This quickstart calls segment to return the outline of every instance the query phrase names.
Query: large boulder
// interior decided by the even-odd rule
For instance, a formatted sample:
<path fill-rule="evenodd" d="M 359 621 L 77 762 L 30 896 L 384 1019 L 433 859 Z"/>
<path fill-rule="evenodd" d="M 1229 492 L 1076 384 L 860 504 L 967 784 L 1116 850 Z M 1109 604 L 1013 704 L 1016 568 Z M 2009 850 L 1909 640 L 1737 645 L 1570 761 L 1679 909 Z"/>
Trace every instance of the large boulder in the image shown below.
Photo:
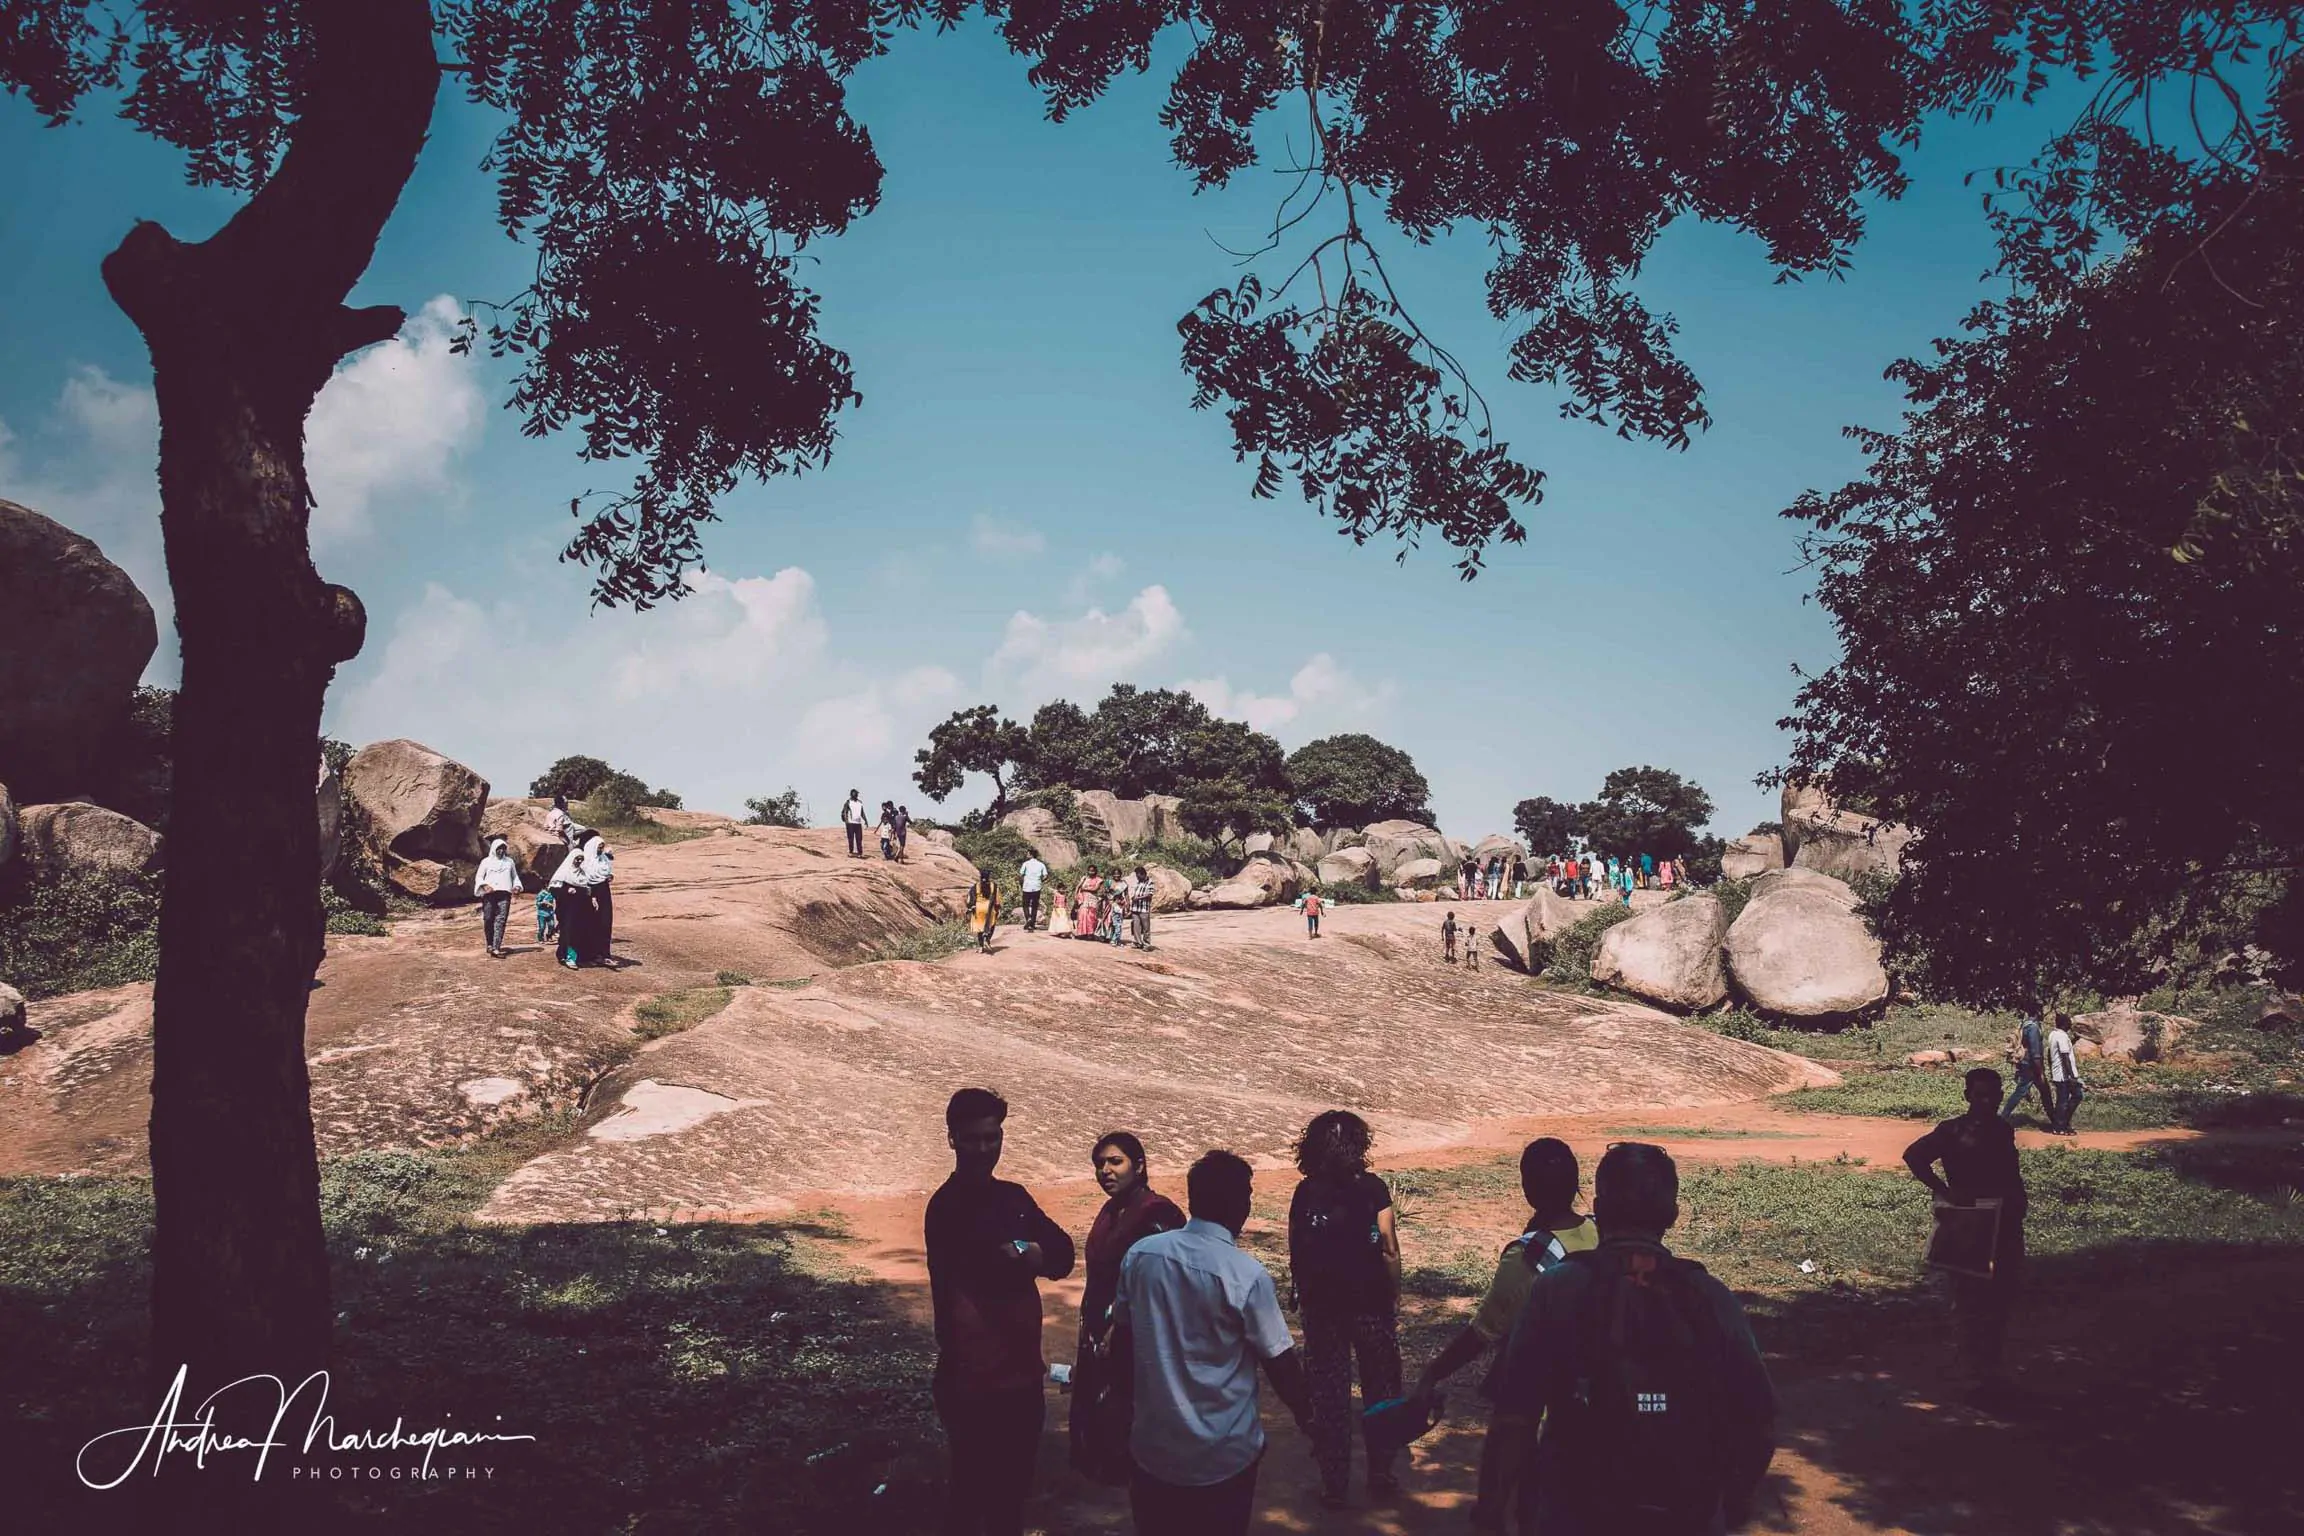
<path fill-rule="evenodd" d="M 137 683 L 156 648 L 158 636 L 153 610 L 133 582 L 90 541 L 28 508 L 0 499 L 0 777 L 29 800 L 61 797 L 103 780 L 104 757 L 127 715 Z"/>
<path fill-rule="evenodd" d="M 1183 800 L 1177 796 L 1147 793 L 1140 802 L 1150 809 L 1153 818 L 1151 836 L 1155 841 L 1172 841 L 1188 835 L 1181 818 Z"/>
<path fill-rule="evenodd" d="M 1152 864 L 1147 867 L 1147 875 L 1154 887 L 1153 912 L 1161 913 L 1180 910 L 1186 907 L 1192 894 L 1191 881 L 1180 872 L 1164 865 Z"/>
<path fill-rule="evenodd" d="M 542 889 L 567 855 L 567 844 L 546 828 L 551 801 L 540 799 L 490 799 L 480 823 L 480 838 L 484 847 L 497 837 L 505 840 L 508 852 L 523 875 L 527 889 Z"/>
<path fill-rule="evenodd" d="M 1796 882 L 1785 882 L 1753 895 L 1726 934 L 1724 949 L 1729 976 L 1736 990 L 1761 1012 L 1784 1017 L 1814 1019 L 1846 1017 L 1866 1011 L 1887 999 L 1890 985 L 1881 961 L 1881 947 L 1852 910 L 1831 892 Z"/>
<path fill-rule="evenodd" d="M 1251 856 L 1238 872 L 1208 893 L 1207 906 L 1219 909 L 1257 908 L 1293 901 L 1302 889 L 1296 866 L 1272 854 L 1264 853 Z"/>
<path fill-rule="evenodd" d="M 1786 867 L 1783 838 L 1773 833 L 1755 833 L 1730 841 L 1722 855 L 1722 876 L 1731 880 L 1743 880 Z"/>
<path fill-rule="evenodd" d="M 1322 835 L 1307 827 L 1299 827 L 1292 830 L 1285 842 L 1285 850 L 1293 859 L 1306 864 L 1316 864 L 1328 851 Z"/>
<path fill-rule="evenodd" d="M 1331 886 L 1357 885 L 1373 890 L 1381 886 L 1381 872 L 1374 856 L 1363 847 L 1353 846 L 1331 852 L 1317 861 L 1314 874 L 1320 883 Z"/>
<path fill-rule="evenodd" d="M 1084 819 L 1099 836 L 1104 852 L 1118 852 L 1128 844 L 1151 840 L 1156 836 L 1157 809 L 1145 800 L 1122 800 L 1107 789 L 1076 791 L 1075 798 Z"/>
<path fill-rule="evenodd" d="M 1663 1006 L 1687 1011 L 1708 1008 L 1726 1000 L 1727 980 L 1721 957 L 1721 941 L 1728 928 L 1726 909 L 1715 896 L 1697 895 L 1668 903 L 1608 928 L 1592 965 L 1593 980 Z"/>
<path fill-rule="evenodd" d="M 126 816 L 82 801 L 24 807 L 16 814 L 22 853 L 32 871 L 51 879 L 91 874 L 146 874 L 162 867 L 164 849 L 162 835 Z"/>
<path fill-rule="evenodd" d="M 1282 842 L 1269 832 L 1256 832 L 1248 835 L 1243 841 L 1243 852 L 1249 855 L 1278 852 Z"/>
<path fill-rule="evenodd" d="M 0 869 L 4 869 L 13 857 L 18 844 L 17 813 L 16 805 L 7 785 L 0 782 Z"/>
<path fill-rule="evenodd" d="M 1857 905 L 1856 893 L 1846 882 L 1812 869 L 1795 866 L 1767 872 L 1753 878 L 1749 890 L 1750 900 L 1758 900 L 1777 892 L 1789 890 L 1805 890 L 1828 899 L 1852 911 Z"/>
<path fill-rule="evenodd" d="M 1053 813 L 1041 807 L 1029 807 L 1006 814 L 1000 824 L 1014 829 L 1053 870 L 1066 870 L 1079 863 L 1082 856 L 1078 845 L 1065 834 Z"/>
<path fill-rule="evenodd" d="M 1538 884 L 1532 897 L 1500 918 L 1489 934 L 1489 942 L 1499 958 L 1512 967 L 1533 973 L 1540 970 L 1548 942 L 1598 908 L 1598 903 L 1573 902 L 1557 895 L 1549 886 Z"/>
<path fill-rule="evenodd" d="M 488 784 L 475 771 L 419 743 L 399 738 L 367 745 L 352 757 L 343 774 L 344 794 L 357 812 L 363 834 L 386 879 L 404 893 L 421 901 L 450 902 L 470 899 L 471 880 L 482 851 L 479 829 L 488 805 Z"/>
<path fill-rule="evenodd" d="M 2073 1016 L 2074 1032 L 2082 1039 L 2095 1042 L 2102 1057 L 2147 1064 L 2176 1054 L 2184 1035 L 2200 1027 L 2190 1019 L 2117 1005 L 2107 1011 Z"/>
<path fill-rule="evenodd" d="M 1402 865 L 1424 859 L 1453 863 L 1455 858 L 1450 841 L 1432 827 L 1404 820 L 1390 820 L 1364 828 L 1362 845 L 1376 857 L 1383 876 L 1395 884 L 1403 883 L 1395 878 Z"/>
<path fill-rule="evenodd" d="M 1844 879 L 1871 873 L 1894 875 L 1900 870 L 1903 851 L 1914 835 L 1912 828 L 1882 822 L 1835 806 L 1826 787 L 1820 784 L 1797 785 L 1787 781 L 1781 796 L 1783 840 L 1791 864 Z"/>
<path fill-rule="evenodd" d="M 1431 890 L 1436 888 L 1443 877 L 1446 869 L 1441 860 L 1431 857 L 1423 857 L 1404 861 L 1395 866 L 1386 877 L 1396 889 L 1413 890 Z"/>
<path fill-rule="evenodd" d="M 27 1003 L 20 991 L 0 981 L 0 1041 L 22 1033 L 26 1027 Z"/>
<path fill-rule="evenodd" d="M 1331 830 L 1322 836 L 1325 850 L 1332 853 L 1349 848 L 1356 848 L 1365 846 L 1365 834 L 1357 829 L 1340 827 Z"/>
<path fill-rule="evenodd" d="M 1484 870 L 1490 858 L 1517 858 L 1524 864 L 1529 863 L 1529 855 L 1525 846 L 1517 839 L 1501 834 L 1491 834 L 1474 843 L 1469 854 Z"/>
<path fill-rule="evenodd" d="M 319 879 L 324 885 L 333 873 L 340 853 L 343 800 L 341 777 L 323 758 L 319 766 L 315 797 L 315 804 L 319 849 Z"/>

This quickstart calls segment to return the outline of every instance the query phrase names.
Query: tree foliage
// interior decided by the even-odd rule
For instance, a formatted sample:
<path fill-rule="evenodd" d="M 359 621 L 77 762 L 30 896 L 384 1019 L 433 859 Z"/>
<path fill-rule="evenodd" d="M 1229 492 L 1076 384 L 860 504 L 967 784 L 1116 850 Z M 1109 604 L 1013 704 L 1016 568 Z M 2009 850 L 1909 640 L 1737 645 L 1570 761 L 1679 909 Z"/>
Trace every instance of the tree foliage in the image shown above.
<path fill-rule="evenodd" d="M 1513 825 L 1532 853 L 1542 856 L 1568 851 L 1577 845 L 1580 807 L 1546 797 L 1539 796 L 1521 800 L 1513 809 Z"/>
<path fill-rule="evenodd" d="M 1648 853 L 1660 858 L 1690 855 L 1697 851 L 1702 829 L 1714 813 L 1713 803 L 1704 790 L 1672 771 L 1645 765 L 1616 769 L 1607 775 L 1597 799 L 1578 808 L 1575 830 L 1590 847 L 1614 858 Z"/>
<path fill-rule="evenodd" d="M 538 798 L 564 796 L 572 802 L 586 798 L 616 771 L 605 760 L 585 755 L 569 755 L 557 760 L 530 784 L 529 795 Z"/>
<path fill-rule="evenodd" d="M 960 788 L 970 772 L 991 777 L 994 791 L 992 811 L 995 818 L 1004 810 L 1010 790 L 1020 784 L 1029 759 L 1030 737 L 1028 730 L 1001 716 L 996 706 L 986 704 L 959 710 L 931 730 L 928 745 L 916 751 L 914 780 L 933 801 L 941 802 Z"/>
<path fill-rule="evenodd" d="M 1821 601 L 1837 625 L 1845 658 L 1799 692 L 1791 767 L 1920 830 L 1877 914 L 1892 955 L 1928 991 L 1976 1003 L 2026 1002 L 2071 985 L 2115 993 L 2147 988 L 2170 953 L 2217 955 L 2252 941 L 2294 970 L 2304 958 L 2296 867 L 2304 858 L 2304 801 L 2286 721 L 2304 696 L 2304 475 L 2304 208 L 2294 115 L 2262 177 L 2236 177 L 2179 227 L 2155 236 L 2071 291 L 1980 308 L 1963 336 L 1896 370 L 1914 402 L 1899 433 L 1855 433 L 1871 459 L 1865 477 L 1829 495 L 1808 495 L 1787 514 L 1807 523 Z"/>
<path fill-rule="evenodd" d="M 1423 822 L 1429 821 L 1429 785 L 1406 752 L 1364 733 L 1346 733 L 1314 740 L 1287 757 L 1286 768 L 1302 821 L 1317 828 L 1360 827 L 1395 818 Z"/>

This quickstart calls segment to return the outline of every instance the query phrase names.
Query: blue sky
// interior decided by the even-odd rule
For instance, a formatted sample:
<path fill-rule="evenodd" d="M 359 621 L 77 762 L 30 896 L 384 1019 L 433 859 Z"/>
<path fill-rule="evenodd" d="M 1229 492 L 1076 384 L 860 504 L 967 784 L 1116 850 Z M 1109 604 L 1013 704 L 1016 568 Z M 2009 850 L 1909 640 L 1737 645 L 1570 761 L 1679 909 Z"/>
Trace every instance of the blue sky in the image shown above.
<path fill-rule="evenodd" d="M 1165 75 L 1131 79 L 1064 126 L 1047 123 L 1017 61 L 980 22 L 946 37 L 909 35 L 857 77 L 852 100 L 888 168 L 881 207 L 844 238 L 815 247 L 824 335 L 851 354 L 865 404 L 846 414 L 829 470 L 737 492 L 706 539 L 710 572 L 690 600 L 643 616 L 589 612 L 583 574 L 556 561 L 571 495 L 621 479 L 577 464 L 574 439 L 522 439 L 500 365 L 448 356 L 446 331 L 463 305 L 516 291 L 532 257 L 496 230 L 479 158 L 494 123 L 452 96 L 356 301 L 401 303 L 414 317 L 400 340 L 346 362 L 311 422 L 317 563 L 365 598 L 370 639 L 333 688 L 327 729 L 356 742 L 408 735 L 470 763 L 508 794 L 561 754 L 590 751 L 717 810 L 791 783 L 823 819 L 849 785 L 925 808 L 907 777 L 911 751 L 951 708 L 988 699 L 1021 717 L 1052 696 L 1092 704 L 1112 681 L 1184 686 L 1294 745 L 1339 730 L 1368 730 L 1408 749 L 1431 782 L 1442 826 L 1464 837 L 1502 828 L 1520 797 L 1587 798 L 1610 767 L 1655 762 L 1706 786 L 1730 835 L 1774 814 L 1752 777 L 1781 760 L 1793 665 L 1823 667 L 1835 651 L 1781 508 L 1858 467 L 1842 426 L 1893 424 L 1899 401 L 1882 368 L 1947 333 L 1983 297 L 1990 242 L 1964 172 L 2024 158 L 2050 121 L 2040 112 L 1941 128 L 1913 162 L 1914 192 L 1875 214 L 1850 282 L 1777 285 L 1754 240 L 1687 223 L 1666 234 L 1642 286 L 1651 306 L 1676 314 L 1717 424 L 1683 454 L 1558 419 L 1556 396 L 1504 378 L 1507 333 L 1482 310 L 1478 240 L 1399 250 L 1393 270 L 1420 321 L 1463 357 L 1496 410 L 1500 436 L 1549 476 L 1523 548 L 1497 550 L 1477 582 L 1458 582 L 1448 551 L 1355 547 L 1295 498 L 1254 502 L 1219 413 L 1191 413 L 1173 323 L 1197 298 L 1238 276 L 1219 244 L 1246 247 L 1267 227 L 1281 179 L 1251 170 L 1224 193 L 1194 197 L 1155 120 Z M 175 159 L 96 110 L 61 132 L 1 98 L 0 491 L 95 537 L 167 613 L 158 537 L 149 367 L 139 338 L 103 292 L 97 265 L 135 216 L 205 236 L 232 205 L 183 186 Z M 172 632 L 151 676 L 173 678 Z"/>

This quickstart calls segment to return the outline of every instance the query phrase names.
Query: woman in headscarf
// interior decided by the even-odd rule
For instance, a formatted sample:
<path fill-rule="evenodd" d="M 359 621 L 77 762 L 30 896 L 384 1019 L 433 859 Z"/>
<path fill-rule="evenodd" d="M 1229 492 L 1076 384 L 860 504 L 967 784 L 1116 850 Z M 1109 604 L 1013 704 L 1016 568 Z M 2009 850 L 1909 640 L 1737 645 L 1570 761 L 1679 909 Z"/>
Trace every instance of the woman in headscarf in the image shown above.
<path fill-rule="evenodd" d="M 555 914 L 559 933 L 558 960 L 566 968 L 577 968 L 588 942 L 592 911 L 583 852 L 571 850 L 548 882 L 554 894 Z"/>
<path fill-rule="evenodd" d="M 611 951 L 614 913 L 612 891 L 613 853 L 597 833 L 590 833 L 582 846 L 585 858 L 584 873 L 592 908 L 589 951 L 585 958 L 588 962 L 614 967 L 615 962 Z"/>
<path fill-rule="evenodd" d="M 988 951 L 997 922 L 1000 900 L 996 884 L 990 869 L 978 870 L 978 882 L 972 897 L 969 927 L 974 934 L 980 951 Z"/>
<path fill-rule="evenodd" d="M 1129 1362 L 1116 1356 L 1112 1313 L 1122 1259 L 1137 1242 L 1156 1233 L 1177 1230 L 1185 1224 L 1184 1214 L 1172 1201 L 1149 1188 L 1147 1156 L 1139 1139 L 1127 1131 L 1112 1131 L 1097 1140 L 1091 1162 L 1108 1199 L 1095 1218 L 1086 1245 L 1086 1271 L 1073 1382 L 1069 1434 L 1072 1465 L 1084 1475 L 1113 1486 L 1125 1485 L 1130 1477 L 1129 1435 L 1133 1413 Z"/>
<path fill-rule="evenodd" d="M 479 864 L 474 878 L 473 893 L 481 899 L 486 950 L 491 958 L 503 958 L 506 924 L 513 894 L 521 888 L 519 871 L 510 856 L 506 839 L 496 837 L 490 843 L 487 857 Z"/>

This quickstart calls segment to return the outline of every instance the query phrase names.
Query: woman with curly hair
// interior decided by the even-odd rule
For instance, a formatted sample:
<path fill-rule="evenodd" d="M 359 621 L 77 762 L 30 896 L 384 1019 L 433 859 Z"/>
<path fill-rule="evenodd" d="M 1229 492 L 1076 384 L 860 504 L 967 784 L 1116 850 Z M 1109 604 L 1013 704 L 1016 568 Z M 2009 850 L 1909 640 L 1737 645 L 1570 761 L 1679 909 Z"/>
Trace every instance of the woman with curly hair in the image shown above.
<path fill-rule="evenodd" d="M 1363 1408 L 1401 1395 L 1402 1370 L 1397 1331 L 1400 1255 L 1389 1188 L 1366 1167 L 1373 1134 L 1365 1120 L 1349 1111 L 1333 1110 L 1314 1117 L 1295 1146 L 1295 1160 L 1303 1176 L 1290 1205 L 1289 1242 L 1292 1283 L 1303 1332 L 1311 1395 L 1310 1430 L 1325 1506 L 1338 1509 L 1346 1503 L 1355 1417 L 1350 1400 L 1356 1360 Z M 1392 1466 L 1395 1452 L 1367 1467 L 1370 1498 L 1387 1499 L 1399 1492 Z"/>

